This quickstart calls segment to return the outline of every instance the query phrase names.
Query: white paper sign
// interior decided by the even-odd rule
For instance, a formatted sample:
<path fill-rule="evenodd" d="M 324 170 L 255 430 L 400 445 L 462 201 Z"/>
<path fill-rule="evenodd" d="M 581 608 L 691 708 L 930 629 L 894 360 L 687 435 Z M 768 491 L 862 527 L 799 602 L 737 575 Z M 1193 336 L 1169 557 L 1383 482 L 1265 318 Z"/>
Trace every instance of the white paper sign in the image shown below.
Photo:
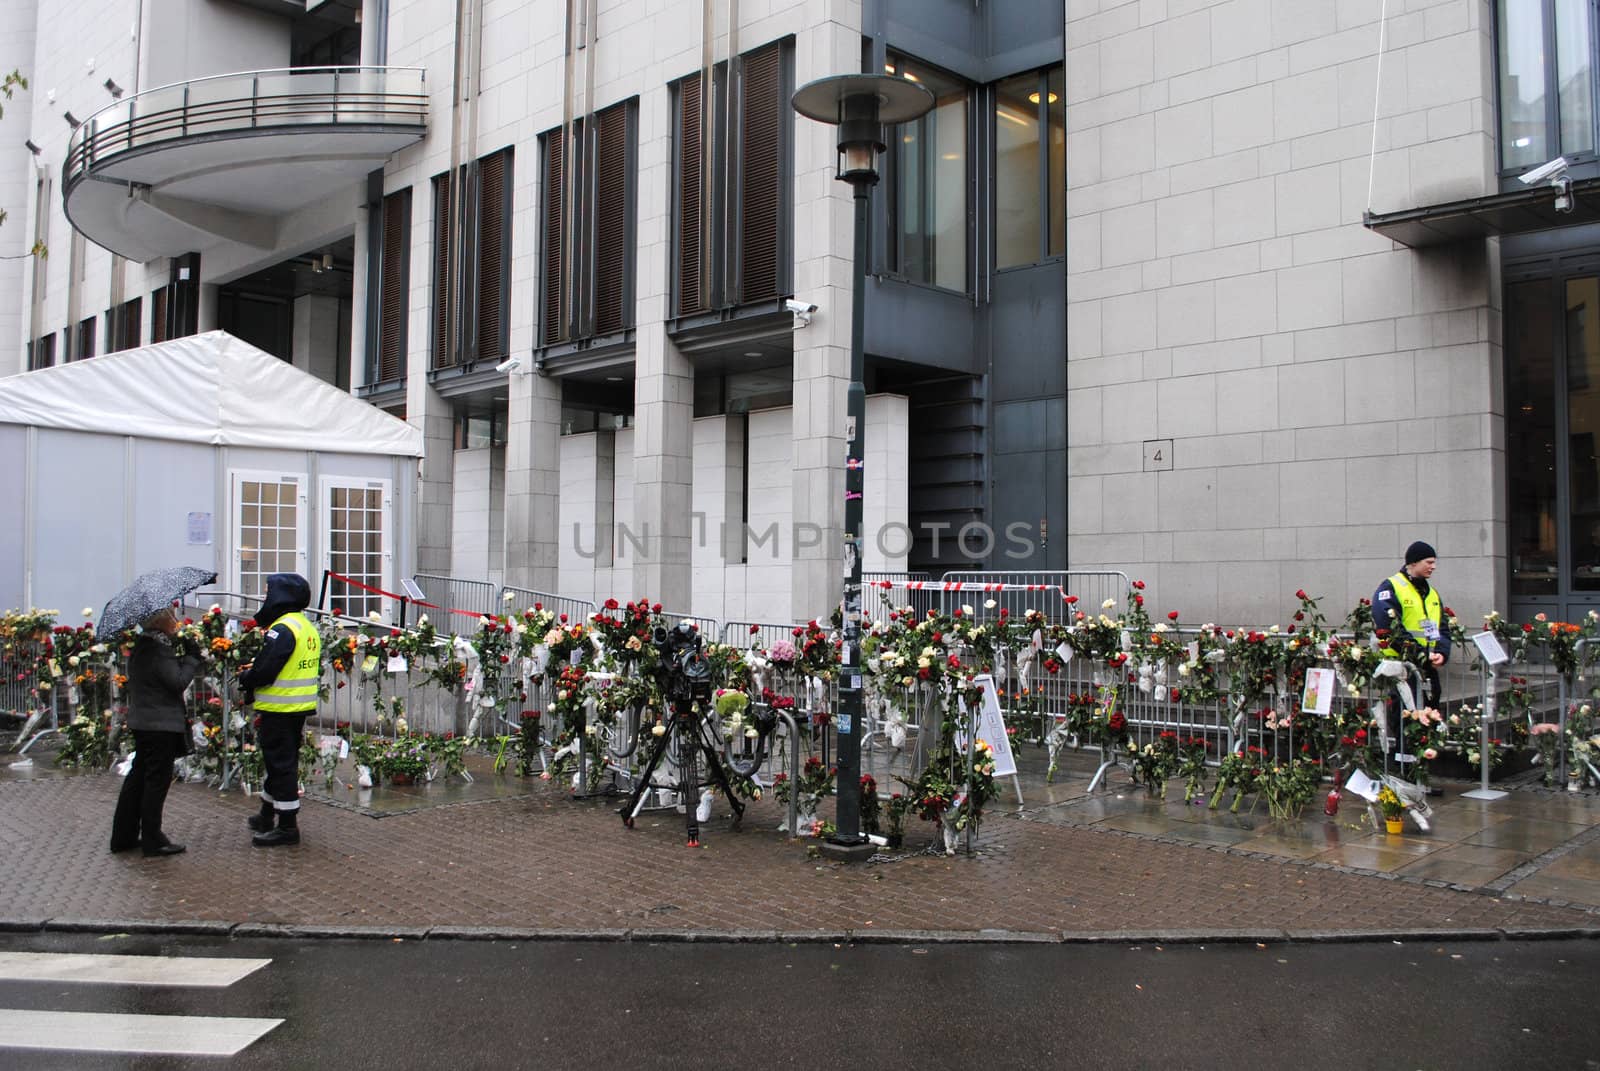
<path fill-rule="evenodd" d="M 978 738 L 992 747 L 995 764 L 994 776 L 999 777 L 1016 775 L 1017 768 L 1004 722 L 996 686 L 992 675 L 984 674 L 975 678 L 983 690 L 983 700 L 979 715 Z M 964 739 L 959 746 L 965 747 Z"/>
<path fill-rule="evenodd" d="M 1327 716 L 1331 709 L 1331 702 L 1336 686 L 1335 672 L 1331 667 L 1308 668 L 1302 700 L 1302 711 L 1319 716 Z"/>
<path fill-rule="evenodd" d="M 406 658 L 402 655 L 391 655 L 387 661 L 387 670 L 392 673 L 398 674 L 406 672 L 408 667 Z"/>
<path fill-rule="evenodd" d="M 1474 635 L 1472 639 L 1480 655 L 1486 663 L 1492 666 L 1497 666 L 1509 661 L 1509 656 L 1493 632 L 1485 631 Z"/>
<path fill-rule="evenodd" d="M 1067 643 L 1063 642 L 1055 649 L 1056 656 L 1063 664 L 1067 664 L 1071 662 L 1073 655 L 1073 650 Z"/>
<path fill-rule="evenodd" d="M 211 533 L 212 525 L 212 514 L 208 512 L 189 512 L 187 516 L 187 544 L 192 545 L 209 545 L 212 541 Z"/>

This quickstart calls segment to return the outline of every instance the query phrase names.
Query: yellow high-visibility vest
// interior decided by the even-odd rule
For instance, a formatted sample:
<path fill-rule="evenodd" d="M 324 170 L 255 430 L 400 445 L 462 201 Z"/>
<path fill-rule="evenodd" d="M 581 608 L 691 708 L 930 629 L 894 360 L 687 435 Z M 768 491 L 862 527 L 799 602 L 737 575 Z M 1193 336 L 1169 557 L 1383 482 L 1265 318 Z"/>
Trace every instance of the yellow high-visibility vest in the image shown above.
<path fill-rule="evenodd" d="M 1431 587 L 1426 599 L 1422 597 L 1406 574 L 1402 571 L 1389 578 L 1400 605 L 1400 624 L 1422 648 L 1425 653 L 1430 653 L 1437 647 L 1438 639 L 1442 626 L 1442 603 L 1436 588 Z M 1397 652 L 1391 647 L 1385 647 L 1382 653 L 1387 657 L 1397 657 Z"/>
<path fill-rule="evenodd" d="M 295 649 L 272 684 L 255 690 L 255 705 L 257 712 L 308 713 L 317 709 L 321 640 L 317 629 L 301 612 L 287 613 L 274 623 L 274 627 L 287 627 L 295 638 Z"/>

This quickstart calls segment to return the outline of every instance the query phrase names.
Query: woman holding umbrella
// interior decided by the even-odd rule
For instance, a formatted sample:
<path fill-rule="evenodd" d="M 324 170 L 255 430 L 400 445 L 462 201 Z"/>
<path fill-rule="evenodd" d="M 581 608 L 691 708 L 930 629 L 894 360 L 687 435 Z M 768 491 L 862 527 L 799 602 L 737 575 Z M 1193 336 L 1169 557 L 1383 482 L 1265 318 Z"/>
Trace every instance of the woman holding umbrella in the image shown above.
<path fill-rule="evenodd" d="M 201 667 L 201 659 L 192 655 L 179 657 L 171 642 L 180 627 L 172 606 L 193 590 L 216 579 L 216 573 L 192 567 L 177 567 L 144 573 L 105 604 L 96 630 L 99 638 L 110 641 L 138 625 L 128 669 L 126 722 L 137 743 L 133 764 L 124 780 L 113 820 L 110 848 L 113 853 L 141 847 L 145 856 L 182 854 L 184 846 L 172 842 L 162 831 L 162 812 L 177 756 L 187 752 L 184 692 Z"/>
<path fill-rule="evenodd" d="M 127 701 L 127 724 L 137 742 L 133 764 L 123 783 L 113 820 L 110 848 L 115 853 L 141 846 L 144 856 L 164 856 L 183 853 L 186 847 L 170 840 L 162 830 L 162 813 L 177 757 L 186 752 L 186 710 L 183 699 L 185 690 L 201 668 L 201 659 L 194 655 L 178 656 L 171 641 L 178 629 L 178 619 L 170 607 L 156 612 L 142 622 L 143 630 L 134 642 L 128 668 Z"/>

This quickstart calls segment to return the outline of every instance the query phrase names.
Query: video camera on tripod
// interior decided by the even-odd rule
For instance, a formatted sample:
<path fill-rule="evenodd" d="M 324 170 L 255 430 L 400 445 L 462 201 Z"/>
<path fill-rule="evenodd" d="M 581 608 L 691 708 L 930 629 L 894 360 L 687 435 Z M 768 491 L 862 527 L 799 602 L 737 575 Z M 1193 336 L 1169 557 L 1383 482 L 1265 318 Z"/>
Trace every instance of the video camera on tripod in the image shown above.
<path fill-rule="evenodd" d="M 705 655 L 703 639 L 689 622 L 681 622 L 670 629 L 656 627 L 654 640 L 659 656 L 657 670 L 663 694 L 677 717 L 686 716 L 691 706 L 698 704 L 702 711 L 709 709 L 712 698 L 711 666 Z"/>

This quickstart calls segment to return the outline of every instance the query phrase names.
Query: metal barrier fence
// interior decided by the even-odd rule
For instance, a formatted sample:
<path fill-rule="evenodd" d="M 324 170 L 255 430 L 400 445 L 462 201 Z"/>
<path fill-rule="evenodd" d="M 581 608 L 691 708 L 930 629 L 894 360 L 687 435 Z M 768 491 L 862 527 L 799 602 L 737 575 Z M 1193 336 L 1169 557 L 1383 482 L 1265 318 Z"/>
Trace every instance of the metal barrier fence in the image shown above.
<path fill-rule="evenodd" d="M 566 614 L 570 622 L 584 621 L 597 609 L 596 604 L 591 601 L 507 585 L 501 588 L 501 601 L 515 613 L 530 608 L 537 604 L 558 615 Z M 504 603 L 504 596 L 507 592 L 513 596 L 509 603 Z M 495 610 L 497 614 L 503 611 Z"/>
<path fill-rule="evenodd" d="M 721 628 L 721 641 L 724 645 L 747 649 L 758 646 L 764 651 L 780 640 L 794 641 L 794 631 L 799 625 L 764 622 L 728 621 Z"/>
<path fill-rule="evenodd" d="M 417 574 L 412 578 L 424 595 L 426 601 L 443 610 L 459 610 L 481 615 L 496 615 L 501 613 L 500 591 L 489 581 L 468 580 L 424 574 Z"/>

